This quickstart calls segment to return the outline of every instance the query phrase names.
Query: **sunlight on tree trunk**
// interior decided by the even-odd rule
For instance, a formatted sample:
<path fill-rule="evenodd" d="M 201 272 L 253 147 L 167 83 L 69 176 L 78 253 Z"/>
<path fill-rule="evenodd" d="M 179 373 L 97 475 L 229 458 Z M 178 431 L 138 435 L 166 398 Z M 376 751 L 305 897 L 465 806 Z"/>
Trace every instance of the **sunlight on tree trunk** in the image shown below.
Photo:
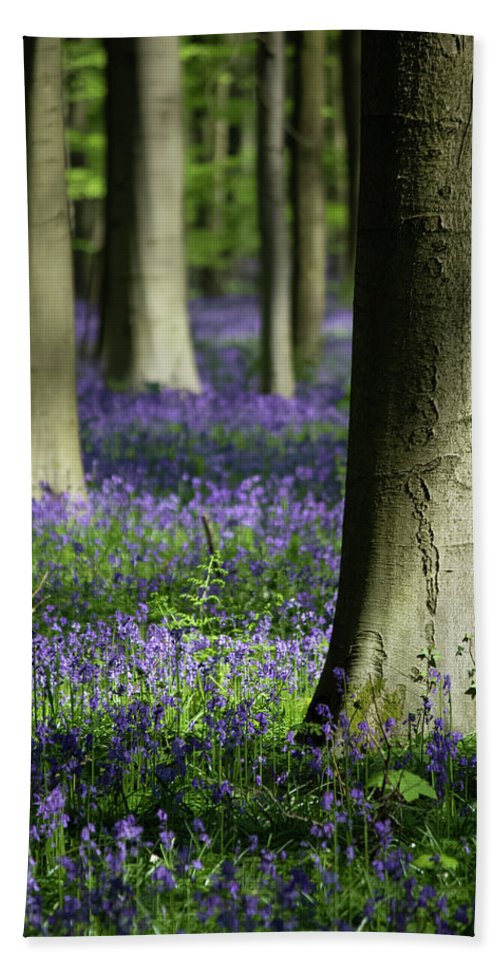
<path fill-rule="evenodd" d="M 76 390 L 74 310 L 71 243 L 68 204 L 66 192 L 61 77 L 61 41 L 53 38 L 27 38 L 25 42 L 26 79 L 29 254 L 31 380 L 32 454 L 32 495 L 39 498 L 43 482 L 55 493 L 68 492 L 83 496 L 85 489 L 80 450 Z"/>
<path fill-rule="evenodd" d="M 259 34 L 257 46 L 258 122 L 258 183 L 261 242 L 262 340 L 263 391 L 293 397 L 294 389 L 291 330 L 290 269 L 285 197 L 284 144 L 284 44 L 282 32 Z"/>
<path fill-rule="evenodd" d="M 200 387 L 189 330 L 187 303 L 183 202 L 184 176 L 180 68 L 177 37 L 159 37 L 137 39 L 138 55 L 139 118 L 141 134 L 136 145 L 138 164 L 136 173 L 137 207 L 136 275 L 132 305 L 132 340 L 133 344 L 131 385 L 139 390 L 150 383 L 198 392 Z"/>
<path fill-rule="evenodd" d="M 110 42 L 110 53 L 122 58 L 123 70 L 129 62 L 130 101 L 123 98 L 123 91 L 117 90 L 120 146 L 126 148 L 124 157 L 117 154 L 115 184 L 118 194 L 108 202 L 110 230 L 105 287 L 115 295 L 110 296 L 105 314 L 103 354 L 109 374 L 123 380 L 136 391 L 154 385 L 199 392 L 200 387 L 188 321 L 183 202 L 184 184 L 183 170 L 184 160 L 178 37 L 159 37 Z"/>

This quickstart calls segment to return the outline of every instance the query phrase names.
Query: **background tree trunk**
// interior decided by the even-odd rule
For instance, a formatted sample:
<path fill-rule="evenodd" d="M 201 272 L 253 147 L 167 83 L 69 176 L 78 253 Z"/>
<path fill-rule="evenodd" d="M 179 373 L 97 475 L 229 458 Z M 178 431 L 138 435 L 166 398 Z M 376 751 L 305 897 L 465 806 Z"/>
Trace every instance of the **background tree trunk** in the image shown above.
<path fill-rule="evenodd" d="M 264 391 L 290 397 L 294 392 L 291 334 L 291 313 L 289 283 L 289 254 L 286 218 L 284 165 L 284 38 L 281 32 L 259 34 L 257 46 L 258 121 L 258 183 L 261 242 L 262 353 L 262 383 Z"/>
<path fill-rule="evenodd" d="M 341 31 L 340 43 L 341 49 L 342 81 L 344 116 L 347 145 L 347 153 L 349 180 L 349 269 L 352 278 L 355 264 L 357 219 L 358 213 L 360 148 L 361 46 L 361 31 Z"/>
<path fill-rule="evenodd" d="M 105 208 L 105 242 L 103 256 L 103 280 L 101 302 L 101 325 L 99 350 L 108 380 L 126 382 L 130 371 L 132 351 L 131 320 L 131 300 L 133 284 L 132 257 L 132 241 L 136 228 L 136 206 L 134 186 L 134 135 L 138 123 L 137 72 L 135 40 L 130 38 L 106 39 L 107 72 L 106 126 L 107 132 L 107 190 Z"/>
<path fill-rule="evenodd" d="M 71 244 L 68 205 L 66 193 L 61 76 L 61 41 L 56 38 L 27 38 L 25 42 L 29 250 L 31 384 L 32 452 L 32 491 L 35 498 L 41 495 L 41 482 L 46 483 L 56 493 L 67 492 L 84 495 L 85 489 L 80 450 L 76 390 L 74 311 Z"/>
<path fill-rule="evenodd" d="M 221 65 L 215 85 L 213 114 L 209 121 L 210 134 L 209 138 L 210 146 L 210 159 L 213 165 L 213 177 L 211 201 L 207 214 L 207 227 L 219 245 L 219 238 L 224 231 L 225 223 L 226 190 L 227 178 L 225 167 L 227 162 L 229 143 L 229 123 L 226 114 L 229 91 L 229 78 L 227 65 Z M 219 268 L 207 266 L 203 273 L 203 287 L 208 296 L 220 296 L 224 294 L 224 271 Z"/>
<path fill-rule="evenodd" d="M 292 157 L 293 223 L 292 325 L 296 367 L 298 372 L 316 367 L 319 360 L 325 301 L 326 226 L 325 221 L 325 196 L 323 178 L 323 109 L 325 101 L 324 65 L 325 31 L 301 31 L 296 34 L 295 79 L 295 108 Z"/>
<path fill-rule="evenodd" d="M 361 177 L 355 292 L 351 406 L 340 583 L 332 640 L 325 667 L 307 715 L 314 720 L 316 703 L 323 702 L 337 713 L 339 702 L 331 670 L 337 666 L 346 670 L 354 690 L 370 678 L 397 699 L 403 711 L 416 709 L 423 688 L 415 679 L 429 661 L 452 675 L 453 726 L 468 731 L 474 728 L 474 704 L 466 694 L 470 658 L 455 656 L 465 637 L 474 633 L 471 483 L 470 292 L 472 37 L 423 33 L 371 32 L 363 33 Z"/>
<path fill-rule="evenodd" d="M 199 393 L 200 387 L 189 328 L 187 309 L 187 290 L 184 227 L 184 210 L 183 143 L 180 66 L 177 36 L 137 39 L 140 137 L 137 146 L 137 169 L 135 175 L 137 214 L 137 234 L 134 254 L 135 270 L 132 304 L 132 349 L 131 385 L 139 390 L 151 383 Z"/>
<path fill-rule="evenodd" d="M 109 41 L 108 52 L 117 56 L 116 82 L 128 71 L 127 89 L 130 93 L 130 101 L 118 88 L 115 102 L 111 89 L 114 66 L 110 65 L 110 112 L 115 110 L 115 134 L 110 130 L 110 143 L 114 137 L 116 151 L 110 155 L 110 196 L 108 205 L 109 229 L 105 281 L 104 358 L 109 375 L 125 380 L 133 389 L 140 390 L 156 385 L 199 392 L 200 386 L 188 322 L 183 203 L 183 147 L 180 69 L 177 37 L 159 37 Z"/>

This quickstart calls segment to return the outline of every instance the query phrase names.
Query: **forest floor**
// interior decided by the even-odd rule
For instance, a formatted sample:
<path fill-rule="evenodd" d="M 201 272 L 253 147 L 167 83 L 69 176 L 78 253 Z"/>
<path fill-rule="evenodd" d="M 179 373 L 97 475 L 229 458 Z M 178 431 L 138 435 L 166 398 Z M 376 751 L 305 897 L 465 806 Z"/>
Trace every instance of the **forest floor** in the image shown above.
<path fill-rule="evenodd" d="M 446 730 L 449 681 L 428 680 L 421 712 L 407 726 L 403 744 L 391 717 L 373 727 L 359 717 L 333 725 L 325 714 L 320 741 L 301 746 L 295 739 L 323 661 L 332 625 L 338 575 L 348 409 L 350 316 L 331 309 L 325 327 L 325 351 L 317 384 L 301 384 L 293 401 L 259 395 L 257 377 L 258 312 L 254 300 L 239 297 L 192 304 L 191 315 L 203 386 L 201 396 L 164 390 L 138 395 L 108 390 L 93 362 L 79 363 L 79 404 L 88 500 L 77 504 L 46 494 L 33 508 L 34 607 L 32 793 L 26 935 L 308 930 L 411 931 L 472 934 L 475 872 L 475 741 Z M 79 306 L 78 339 L 92 339 L 96 320 Z"/>

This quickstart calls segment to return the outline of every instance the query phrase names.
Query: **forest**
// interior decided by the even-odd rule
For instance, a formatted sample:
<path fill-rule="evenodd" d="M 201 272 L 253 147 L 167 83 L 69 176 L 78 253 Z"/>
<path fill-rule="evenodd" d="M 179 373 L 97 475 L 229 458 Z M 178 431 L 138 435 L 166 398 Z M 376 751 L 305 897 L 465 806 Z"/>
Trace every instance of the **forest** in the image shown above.
<path fill-rule="evenodd" d="M 128 38 L 24 37 L 30 304 L 33 611 L 30 825 L 25 937 L 276 931 L 335 931 L 474 935 L 476 820 L 476 755 L 470 360 L 472 38 L 464 35 L 392 31 L 306 30 L 299 31 Z"/>

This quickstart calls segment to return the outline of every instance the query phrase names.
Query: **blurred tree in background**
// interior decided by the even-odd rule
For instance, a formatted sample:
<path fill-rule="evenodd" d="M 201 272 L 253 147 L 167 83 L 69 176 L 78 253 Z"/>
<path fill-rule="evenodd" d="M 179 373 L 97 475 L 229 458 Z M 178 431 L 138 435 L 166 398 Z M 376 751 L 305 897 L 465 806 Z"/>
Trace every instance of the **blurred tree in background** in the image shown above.
<path fill-rule="evenodd" d="M 107 110 L 109 138 L 104 285 L 102 303 L 102 355 L 108 377 L 121 380 L 136 390 L 145 390 L 152 384 L 197 392 L 200 388 L 188 322 L 184 222 L 184 155 L 179 49 L 178 37 L 130 38 L 107 41 L 109 90 Z"/>
<path fill-rule="evenodd" d="M 259 35 L 257 46 L 258 148 L 258 179 L 259 223 L 261 239 L 261 253 L 260 276 L 262 324 L 262 387 L 264 392 L 276 393 L 285 397 L 292 396 L 294 392 L 291 319 L 289 235 L 287 228 L 284 152 L 284 123 L 285 67 L 284 36 L 282 32 L 266 32 Z"/>
<path fill-rule="evenodd" d="M 136 49 L 134 38 L 119 38 L 105 40 L 107 95 L 105 106 L 106 119 L 105 126 L 107 141 L 106 164 L 106 198 L 105 205 L 106 243 L 103 255 L 102 288 L 99 294 L 100 328 L 98 351 L 108 379 L 121 382 L 128 379 L 132 350 L 131 307 L 132 289 L 130 284 L 133 234 L 135 230 L 134 145 L 138 111 Z"/>
<path fill-rule="evenodd" d="M 243 34 L 190 36 L 179 38 L 183 93 L 185 161 L 185 214 L 189 296 L 255 293 L 258 285 L 259 234 L 257 210 L 255 34 Z M 63 40 L 63 56 L 68 192 L 73 208 L 72 229 L 77 297 L 98 305 L 102 278 L 107 138 L 106 134 L 107 56 L 104 40 L 94 38 Z M 352 288 L 350 264 L 353 225 L 348 213 L 355 200 L 348 161 L 353 128 L 352 92 L 344 98 L 343 78 L 356 77 L 360 64 L 355 60 L 350 75 L 340 50 L 353 45 L 354 31 L 318 31 L 324 41 L 324 90 L 321 114 L 324 122 L 322 157 L 326 211 L 327 291 L 348 299 Z M 288 179 L 292 178 L 291 162 L 293 119 L 297 101 L 294 33 L 286 36 L 285 162 Z M 287 223 L 292 227 L 293 207 L 287 190 Z"/>
<path fill-rule="evenodd" d="M 296 366 L 298 375 L 310 368 L 314 369 L 318 363 L 325 306 L 326 269 L 326 240 L 323 150 L 325 87 L 325 31 L 301 31 L 294 34 L 295 57 L 294 64 L 294 101 L 293 128 L 290 139 L 292 150 L 293 261 L 292 286 L 292 324 Z"/>
<path fill-rule="evenodd" d="M 97 38 L 66 39 L 62 43 L 64 90 L 64 111 L 67 167 L 66 174 L 68 193 L 71 203 L 72 240 L 74 256 L 75 282 L 75 296 L 91 304 L 98 304 L 102 273 L 102 255 L 104 240 L 104 201 L 106 193 L 105 159 L 106 155 L 105 105 L 107 89 L 105 72 L 106 56 L 103 42 Z"/>
<path fill-rule="evenodd" d="M 348 270 L 349 277 L 353 277 L 355 260 L 359 186 L 360 150 L 361 75 L 361 31 L 341 31 L 341 53 L 343 104 L 347 149 L 348 179 Z"/>

